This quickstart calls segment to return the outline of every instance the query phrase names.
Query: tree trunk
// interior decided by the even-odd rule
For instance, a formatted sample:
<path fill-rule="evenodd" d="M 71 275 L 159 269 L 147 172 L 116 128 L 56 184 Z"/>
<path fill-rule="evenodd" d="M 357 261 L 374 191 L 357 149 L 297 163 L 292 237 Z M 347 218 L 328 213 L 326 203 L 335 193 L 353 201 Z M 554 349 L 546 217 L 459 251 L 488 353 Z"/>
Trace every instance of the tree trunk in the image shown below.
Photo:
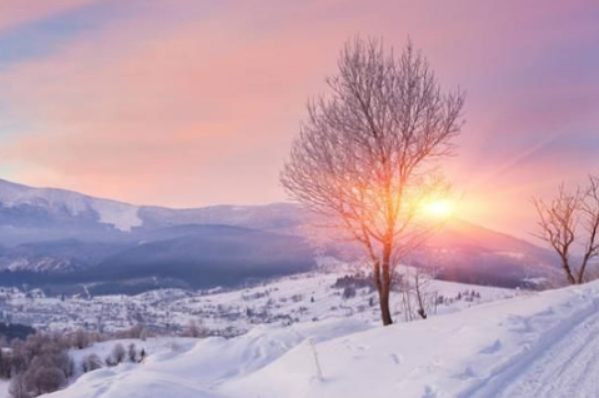
<path fill-rule="evenodd" d="M 385 243 L 383 249 L 382 273 L 381 278 L 381 290 L 379 294 L 382 320 L 384 326 L 391 325 L 393 322 L 390 309 L 390 298 L 391 276 L 391 267 L 390 263 L 391 253 L 391 243 Z"/>
<path fill-rule="evenodd" d="M 379 304 L 381 312 L 381 318 L 384 326 L 391 325 L 393 322 L 390 309 L 390 299 L 391 277 L 390 263 L 391 245 L 384 245 L 383 252 L 383 262 L 375 261 L 374 264 L 373 274 L 375 285 L 379 298 Z"/>
<path fill-rule="evenodd" d="M 590 259 L 591 258 L 589 253 L 586 253 L 584 257 L 578 273 L 577 280 L 577 284 L 582 284 L 585 282 L 584 277 L 585 270 Z"/>
<path fill-rule="evenodd" d="M 383 271 L 381 274 L 381 264 L 377 261 L 374 265 L 373 275 L 376 288 L 378 293 L 379 299 L 379 304 L 381 312 L 381 317 L 384 327 L 393 323 L 391 315 L 389 302 L 390 294 L 390 289 L 389 266 L 385 267 L 383 264 Z M 387 274 L 387 277 L 384 275 Z M 385 273 L 385 269 L 387 270 Z"/>
<path fill-rule="evenodd" d="M 578 283 L 576 279 L 573 275 L 572 271 L 570 267 L 567 259 L 563 258 L 562 259 L 562 265 L 567 277 L 568 282 L 573 285 Z"/>
<path fill-rule="evenodd" d="M 390 293 L 388 288 L 382 291 L 379 295 L 381 314 L 383 325 L 386 326 L 391 325 L 393 322 L 391 315 L 390 308 L 389 299 Z"/>

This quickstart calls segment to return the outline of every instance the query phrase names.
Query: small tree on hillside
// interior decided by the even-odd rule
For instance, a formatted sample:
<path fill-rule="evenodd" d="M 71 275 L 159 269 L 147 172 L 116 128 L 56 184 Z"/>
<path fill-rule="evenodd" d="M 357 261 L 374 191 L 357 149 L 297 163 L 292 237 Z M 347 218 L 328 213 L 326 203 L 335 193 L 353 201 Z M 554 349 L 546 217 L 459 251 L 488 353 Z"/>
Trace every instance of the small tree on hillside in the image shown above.
<path fill-rule="evenodd" d="M 123 362 L 125 360 L 126 356 L 126 351 L 122 343 L 117 343 L 113 348 L 111 354 L 112 360 L 115 364 L 119 364 Z"/>
<path fill-rule="evenodd" d="M 181 335 L 184 337 L 201 338 L 206 337 L 210 334 L 207 329 L 204 325 L 202 321 L 190 320 L 187 326 L 183 331 Z"/>
<path fill-rule="evenodd" d="M 12 378 L 9 387 L 9 393 L 11 398 L 32 398 L 32 396 L 29 392 L 27 384 L 25 378 L 24 374 L 18 374 Z"/>
<path fill-rule="evenodd" d="M 48 366 L 40 366 L 34 365 L 25 374 L 26 385 L 27 385 L 29 391 L 35 392 L 35 396 L 50 393 L 56 391 L 66 383 L 66 378 L 64 373 L 56 367 Z"/>
<path fill-rule="evenodd" d="M 84 373 L 86 373 L 94 370 L 99 369 L 102 367 L 102 361 L 98 355 L 96 354 L 90 354 L 86 356 L 85 356 L 82 361 L 82 369 Z"/>
<path fill-rule="evenodd" d="M 85 330 L 80 328 L 73 334 L 72 339 L 72 345 L 73 345 L 78 349 L 83 349 L 89 347 L 92 343 L 89 335 Z"/>
<path fill-rule="evenodd" d="M 580 186 L 569 192 L 564 185 L 560 185 L 556 197 L 548 201 L 536 198 L 532 199 L 538 214 L 538 224 L 540 231 L 537 236 L 546 242 L 558 255 L 568 283 L 573 284 L 580 284 L 585 282 L 585 273 L 591 261 L 599 255 L 599 187 L 599 177 L 589 176 L 589 185 L 582 187 Z M 581 259 L 576 266 L 574 253 L 581 251 Z"/>
<path fill-rule="evenodd" d="M 130 362 L 137 362 L 138 353 L 137 350 L 136 346 L 134 343 L 130 343 L 132 344 L 129 344 L 127 352 L 128 358 Z"/>
<path fill-rule="evenodd" d="M 291 197 L 328 221 L 326 226 L 341 231 L 360 244 L 367 254 L 378 293 L 383 324 L 388 325 L 392 323 L 389 301 L 394 269 L 402 256 L 422 242 L 429 230 L 419 227 L 414 221 L 423 199 L 445 187 L 437 172 L 437 161 L 452 154 L 452 140 L 461 130 L 464 96 L 462 92 L 443 93 L 437 80 L 425 57 L 409 43 L 398 58 L 378 40 L 365 41 L 358 38 L 347 43 L 339 58 L 337 75 L 327 80 L 331 95 L 309 102 L 308 115 L 292 148 L 290 157 L 281 175 L 281 183 Z"/>
<path fill-rule="evenodd" d="M 431 285 L 436 276 L 436 271 L 432 269 L 426 269 L 419 267 L 417 268 L 406 268 L 401 277 L 401 284 L 403 306 L 404 314 L 406 321 L 411 321 L 416 318 L 427 319 L 431 312 L 434 312 L 438 293 L 433 289 Z"/>
<path fill-rule="evenodd" d="M 10 379 L 11 375 L 11 371 L 12 365 L 10 355 L 7 353 L 5 353 L 3 348 L 0 344 L 0 379 Z"/>

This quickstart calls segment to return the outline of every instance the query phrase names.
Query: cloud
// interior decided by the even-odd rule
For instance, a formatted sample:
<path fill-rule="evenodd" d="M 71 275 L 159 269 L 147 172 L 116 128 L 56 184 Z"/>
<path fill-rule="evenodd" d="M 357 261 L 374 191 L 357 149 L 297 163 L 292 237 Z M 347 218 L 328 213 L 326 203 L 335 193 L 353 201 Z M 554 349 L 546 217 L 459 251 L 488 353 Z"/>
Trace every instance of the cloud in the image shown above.
<path fill-rule="evenodd" d="M 134 202 L 186 206 L 220 203 L 261 203 L 285 198 L 277 184 L 278 171 L 304 114 L 305 100 L 325 90 L 324 77 L 334 71 L 337 52 L 346 39 L 358 33 L 383 36 L 388 43 L 400 48 L 409 35 L 426 52 L 441 81 L 448 87 L 462 86 L 468 93 L 467 116 L 459 157 L 448 164 L 448 171 L 475 201 L 482 197 L 491 205 L 472 217 L 495 218 L 493 206 L 513 206 L 535 190 L 540 174 L 557 158 L 569 167 L 542 181 L 550 185 L 563 175 L 585 174 L 590 165 L 578 155 L 599 146 L 594 137 L 599 81 L 594 74 L 599 58 L 593 50 L 599 29 L 592 19 L 599 11 L 591 2 L 524 1 L 487 3 L 460 0 L 450 3 L 393 1 L 370 2 L 340 1 L 282 3 L 269 0 L 213 3 L 154 0 L 123 9 L 122 2 L 102 6 L 103 13 L 90 12 L 97 4 L 66 1 L 63 9 L 31 16 L 27 25 L 26 54 L 0 68 L 0 154 L 11 174 L 7 177 L 38 185 L 53 185 Z M 562 150 L 573 142 L 582 142 L 582 148 Z M 502 187 L 490 198 L 490 187 Z M 0 62 L 3 44 L 0 30 Z"/>
<path fill-rule="evenodd" d="M 132 13 L 140 3 L 132 1 L 123 6 L 113 0 L 100 1 L 58 2 L 50 9 L 46 9 L 41 14 L 46 16 L 35 18 L 36 14 L 29 14 L 30 18 L 20 23 L 11 23 L 8 28 L 0 29 L 0 69 L 12 63 L 48 55 L 70 42 L 86 36 L 89 32 L 99 28 L 106 22 L 125 17 L 128 13 Z M 41 7 L 46 3 L 42 2 Z"/>

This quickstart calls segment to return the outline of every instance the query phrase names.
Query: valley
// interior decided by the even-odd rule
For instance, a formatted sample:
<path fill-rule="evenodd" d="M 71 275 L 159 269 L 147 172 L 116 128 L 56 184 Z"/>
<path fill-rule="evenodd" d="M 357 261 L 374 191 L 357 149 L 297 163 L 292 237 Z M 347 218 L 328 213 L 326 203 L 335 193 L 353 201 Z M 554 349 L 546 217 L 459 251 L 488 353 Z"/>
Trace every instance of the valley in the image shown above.
<path fill-rule="evenodd" d="M 357 272 L 355 268 L 347 267 L 343 269 L 324 270 L 281 278 L 249 288 L 190 291 L 178 289 L 159 289 L 133 296 L 117 295 L 93 296 L 46 296 L 41 290 L 21 291 L 15 288 L 0 288 L 0 321 L 29 325 L 39 330 L 68 332 L 80 329 L 108 333 L 122 331 L 142 324 L 151 334 L 166 335 L 180 335 L 192 321 L 202 325 L 210 335 L 231 337 L 245 333 L 259 324 L 289 325 L 331 319 L 351 318 L 370 324 L 377 324 L 379 313 L 375 288 L 360 278 L 347 277 Z M 483 303 L 511 297 L 521 294 L 514 290 L 431 280 L 424 292 L 427 310 L 433 315 L 453 312 Z M 398 293 L 393 296 L 393 313 L 400 321 L 410 320 L 415 314 L 409 314 L 402 295 Z"/>

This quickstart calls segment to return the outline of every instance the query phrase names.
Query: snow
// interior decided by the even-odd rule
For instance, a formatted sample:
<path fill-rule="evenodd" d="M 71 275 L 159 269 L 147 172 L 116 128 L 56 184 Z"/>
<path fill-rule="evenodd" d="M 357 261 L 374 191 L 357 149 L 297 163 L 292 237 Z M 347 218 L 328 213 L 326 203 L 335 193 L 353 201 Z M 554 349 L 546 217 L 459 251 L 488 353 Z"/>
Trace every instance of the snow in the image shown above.
<path fill-rule="evenodd" d="M 138 352 L 143 349 L 146 353 L 155 355 L 166 352 L 182 352 L 190 349 L 194 347 L 198 340 L 194 338 L 168 337 L 162 337 L 160 338 L 149 338 L 144 340 L 136 339 L 122 339 L 105 341 L 83 349 L 74 349 L 70 350 L 69 354 L 74 361 L 75 365 L 75 377 L 82 376 L 82 369 L 81 365 L 84 358 L 93 353 L 99 356 L 103 360 L 111 355 L 114 346 L 121 343 L 127 350 L 130 344 L 134 344 Z"/>
<path fill-rule="evenodd" d="M 243 333 L 260 324 L 311 322 L 317 320 L 348 318 L 378 324 L 380 318 L 375 291 L 367 287 L 356 289 L 355 297 L 343 298 L 343 287 L 334 287 L 337 281 L 349 275 L 350 268 L 346 270 L 320 271 L 286 277 L 248 288 L 226 291 L 218 289 L 193 292 L 176 289 L 155 290 L 135 296 L 106 296 L 90 297 L 88 293 L 81 297 L 45 297 L 41 292 L 34 297 L 24 292 L 16 292 L 12 289 L 0 294 L 6 312 L 11 313 L 13 322 L 31 324 L 38 329 L 73 330 L 83 327 L 115 331 L 128 328 L 137 323 L 138 315 L 144 318 L 145 324 L 153 330 L 172 331 L 172 327 L 186 327 L 191 320 L 202 321 L 203 325 L 215 333 L 230 335 Z M 432 298 L 443 299 L 442 303 L 430 307 L 430 315 L 449 313 L 480 304 L 521 294 L 513 290 L 433 280 L 427 288 Z M 403 321 L 405 317 L 401 294 L 393 294 L 391 306 L 396 320 Z M 466 292 L 477 292 L 476 297 L 467 296 Z"/>
<path fill-rule="evenodd" d="M 43 207 L 52 212 L 62 211 L 66 210 L 71 216 L 77 216 L 88 211 L 96 213 L 100 223 L 111 225 L 122 231 L 131 231 L 131 229 L 142 225 L 143 221 L 138 214 L 140 207 L 111 200 L 95 198 L 66 190 L 50 188 L 35 188 L 0 180 L 0 203 L 4 206 L 9 208 L 24 205 L 31 205 Z"/>
<path fill-rule="evenodd" d="M 127 204 L 112 201 L 92 199 L 91 203 L 91 207 L 96 211 L 99 216 L 99 221 L 102 223 L 112 225 L 117 229 L 122 231 L 129 232 L 132 228 L 141 226 L 143 224 L 143 220 L 138 216 L 139 207 Z"/>
<path fill-rule="evenodd" d="M 599 386 L 597 372 L 599 368 L 599 350 L 593 348 L 599 344 L 599 313 L 594 313 L 569 326 L 566 331 L 554 339 L 545 347 L 541 343 L 536 351 L 521 360 L 521 362 L 506 372 L 490 380 L 487 386 L 470 395 L 471 398 L 480 397 L 488 397 L 492 394 L 498 398 L 509 398 L 513 397 L 526 398 L 549 397 L 597 397 L 597 390 Z"/>
<path fill-rule="evenodd" d="M 190 339 L 151 339 L 145 343 L 133 340 L 122 340 L 102 343 L 88 349 L 72 352 L 76 363 L 80 363 L 81 359 L 93 351 L 102 357 L 107 355 L 115 344 L 120 343 L 126 346 L 133 341 L 139 348 L 144 347 L 151 355 L 140 365 L 125 363 L 114 368 L 102 369 L 83 375 L 70 388 L 47 396 L 59 398 L 108 397 L 122 398 L 131 397 L 161 398 L 167 395 L 179 398 L 196 397 L 221 397 L 212 388 L 227 380 L 249 374 L 271 363 L 311 336 L 316 336 L 317 342 L 368 329 L 368 325 L 362 322 L 349 320 L 303 324 L 285 328 L 270 326 L 259 326 L 249 333 L 234 339 L 226 339 L 219 337 L 213 337 L 201 340 L 194 345 L 189 345 Z M 195 374 L 187 379 L 180 377 L 191 371 Z"/>
<path fill-rule="evenodd" d="M 140 365 L 129 364 L 93 372 L 78 379 L 70 388 L 48 396 L 54 398 L 178 397 L 247 398 L 357 397 L 460 398 L 596 397 L 596 375 L 599 370 L 599 281 L 588 285 L 525 295 L 484 304 L 421 321 L 397 324 L 389 327 L 370 327 L 365 323 L 348 318 L 295 324 L 291 327 L 259 326 L 245 335 L 230 339 L 208 338 L 180 349 L 153 353 Z M 322 381 L 317 376 L 315 353 L 323 374 Z M 308 340 L 314 338 L 314 347 Z"/>
<path fill-rule="evenodd" d="M 9 398 L 9 382 L 4 380 L 0 380 L 0 398 Z"/>

